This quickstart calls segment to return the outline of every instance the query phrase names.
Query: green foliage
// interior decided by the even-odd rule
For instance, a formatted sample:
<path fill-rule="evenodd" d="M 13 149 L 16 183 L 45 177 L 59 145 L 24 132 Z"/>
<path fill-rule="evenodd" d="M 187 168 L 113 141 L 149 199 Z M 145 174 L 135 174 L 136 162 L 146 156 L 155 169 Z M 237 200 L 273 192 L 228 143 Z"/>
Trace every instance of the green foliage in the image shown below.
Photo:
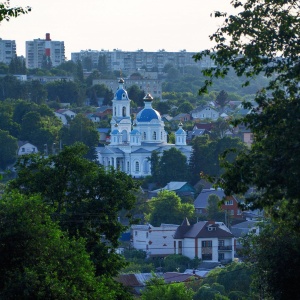
<path fill-rule="evenodd" d="M 1 220 L 0 229 L 0 297 L 4 299 L 87 299 L 115 299 L 115 294 L 105 286 L 105 277 L 102 281 L 95 276 L 95 271 L 89 255 L 86 251 L 84 238 L 69 238 L 50 217 L 52 209 L 45 205 L 39 196 L 26 196 L 13 192 L 2 197 L 0 201 L 0 216 Z"/>
<path fill-rule="evenodd" d="M 209 138 L 211 137 L 207 136 L 203 136 L 195 137 L 192 141 L 192 152 L 191 157 L 189 163 L 189 167 L 191 178 L 191 183 L 196 183 L 200 178 L 200 174 L 207 175 L 211 177 L 218 177 L 224 172 L 223 167 L 226 163 L 226 161 L 230 162 L 234 161 L 235 157 L 242 151 L 245 151 L 246 147 L 240 139 L 236 138 L 232 138 L 227 136 L 213 140 Z"/>
<path fill-rule="evenodd" d="M 232 263 L 224 268 L 217 268 L 209 272 L 203 281 L 203 286 L 205 286 L 205 289 L 203 288 L 201 293 L 199 289 L 199 296 L 207 288 L 209 293 L 213 290 L 217 291 L 223 295 L 228 296 L 230 300 L 236 298 L 232 298 L 234 293 L 239 295 L 243 295 L 240 299 L 247 299 L 253 297 L 250 299 L 256 299 L 256 295 L 254 294 L 251 286 L 252 278 L 252 269 L 251 265 L 244 263 Z M 231 296 L 228 294 L 232 293 Z"/>
<path fill-rule="evenodd" d="M 192 265 L 191 267 L 192 261 L 192 260 L 186 256 L 175 254 L 167 256 L 164 260 L 163 267 L 164 272 L 183 272 L 187 269 L 194 267 Z M 195 266 L 198 267 L 198 266 L 199 265 Z"/>
<path fill-rule="evenodd" d="M 20 158 L 16 165 L 18 177 L 9 184 L 10 190 L 17 189 L 22 193 L 27 195 L 40 194 L 44 202 L 53 208 L 56 213 L 52 216 L 58 221 L 62 229 L 67 231 L 71 237 L 83 237 L 87 239 L 86 247 L 91 256 L 96 268 L 96 275 L 114 276 L 124 265 L 124 260 L 114 252 L 118 244 L 118 240 L 125 227 L 118 222 L 118 215 L 121 210 L 130 210 L 134 206 L 135 198 L 133 193 L 137 184 L 128 176 L 122 172 L 111 170 L 105 170 L 100 166 L 84 158 L 87 148 L 80 143 L 69 147 L 64 147 L 60 153 L 44 158 L 39 155 L 31 155 Z"/>
<path fill-rule="evenodd" d="M 158 183 L 163 186 L 172 181 L 182 181 L 187 180 L 188 176 L 188 170 L 187 159 L 185 155 L 179 150 L 174 147 L 164 151 L 161 157 L 159 155 L 156 151 L 152 152 L 150 160 L 151 166 L 152 177 L 154 182 Z"/>
<path fill-rule="evenodd" d="M 17 143 L 17 139 L 10 135 L 8 131 L 5 131 L 0 129 L 0 146 L 1 144 L 0 151 L 0 169 L 4 170 L 7 167 L 15 162 L 17 157 L 17 151 L 18 147 Z"/>
<path fill-rule="evenodd" d="M 20 7 L 15 7 L 11 8 L 10 5 L 9 1 L 7 1 L 3 3 L 0 3 L 0 22 L 2 22 L 4 20 L 9 21 L 11 18 L 18 17 L 23 14 L 26 14 L 31 11 L 31 8 L 27 6 L 27 7 L 24 8 Z"/>
<path fill-rule="evenodd" d="M 144 106 L 144 102 L 143 98 L 145 97 L 145 91 L 141 90 L 137 85 L 131 85 L 127 90 L 129 99 L 133 101 L 138 107 L 140 107 Z"/>
<path fill-rule="evenodd" d="M 95 148 L 98 144 L 99 140 L 99 134 L 96 128 L 94 123 L 82 114 L 77 114 L 74 119 L 71 119 L 69 127 L 63 127 L 61 131 L 61 137 L 62 143 L 67 145 L 71 145 L 77 142 L 81 142 L 89 147 L 89 151 L 86 157 L 92 160 L 96 158 Z"/>
<path fill-rule="evenodd" d="M 208 219 L 211 220 L 220 221 L 224 222 L 225 218 L 225 214 L 222 210 L 220 206 L 221 200 L 217 195 L 211 194 L 208 199 L 207 214 Z"/>
<path fill-rule="evenodd" d="M 177 193 L 170 191 L 164 190 L 159 192 L 157 197 L 153 197 L 150 201 L 148 201 L 150 208 L 150 212 L 147 218 L 150 224 L 154 226 L 159 226 L 163 223 L 170 224 L 181 224 L 185 217 L 189 219 L 193 219 L 194 215 L 194 208 L 193 204 L 186 203 L 182 203 L 180 197 L 175 194 Z"/>
<path fill-rule="evenodd" d="M 253 286 L 257 291 L 260 294 L 271 299 L 296 299 L 298 296 L 298 282 L 296 278 L 299 276 L 300 264 L 299 260 L 300 238 L 299 232 L 292 230 L 282 222 L 281 224 L 270 222 L 271 223 L 260 224 L 260 230 L 259 235 L 247 235 L 243 241 L 244 248 L 242 253 L 245 261 L 249 261 L 252 265 L 254 275 Z"/>
<path fill-rule="evenodd" d="M 190 289 L 185 286 L 184 283 L 178 283 L 166 284 L 163 278 L 160 278 L 156 276 L 152 277 L 147 283 L 145 290 L 142 293 L 141 299 L 144 300 L 165 299 L 168 300 L 192 300 L 193 298 L 194 292 Z"/>

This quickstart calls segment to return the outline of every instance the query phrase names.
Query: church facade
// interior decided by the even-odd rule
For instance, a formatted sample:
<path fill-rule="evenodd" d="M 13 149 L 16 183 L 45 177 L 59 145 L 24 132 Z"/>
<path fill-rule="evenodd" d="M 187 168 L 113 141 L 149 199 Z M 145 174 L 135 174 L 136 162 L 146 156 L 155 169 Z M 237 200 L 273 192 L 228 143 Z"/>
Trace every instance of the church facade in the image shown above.
<path fill-rule="evenodd" d="M 97 150 L 98 159 L 101 164 L 107 167 L 111 166 L 124 172 L 136 178 L 144 177 L 151 174 L 150 159 L 152 151 L 156 151 L 162 154 L 166 150 L 175 147 L 179 150 L 189 159 L 192 149 L 186 143 L 186 133 L 182 128 L 182 124 L 179 124 L 179 128 L 175 134 L 175 144 L 171 144 L 167 142 L 167 133 L 164 128 L 164 124 L 158 111 L 152 109 L 152 96 L 148 93 L 144 98 L 144 108 L 139 112 L 134 120 L 131 119 L 130 112 L 130 100 L 124 86 L 124 80 L 120 79 L 118 88 L 112 101 L 113 111 L 111 122 L 111 129 L 110 144 L 103 147 L 98 147 Z"/>

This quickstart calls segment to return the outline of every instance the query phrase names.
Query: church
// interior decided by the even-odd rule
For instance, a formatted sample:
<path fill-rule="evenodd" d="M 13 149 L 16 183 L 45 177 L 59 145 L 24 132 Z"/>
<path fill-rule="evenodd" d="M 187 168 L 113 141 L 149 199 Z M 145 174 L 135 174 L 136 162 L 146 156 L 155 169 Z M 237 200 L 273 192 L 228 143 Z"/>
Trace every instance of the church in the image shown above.
<path fill-rule="evenodd" d="M 144 98 L 144 107 L 136 116 L 134 120 L 131 119 L 130 112 L 130 100 L 124 86 L 124 81 L 122 77 L 119 81 L 119 86 L 112 101 L 113 113 L 111 121 L 111 126 L 110 143 L 104 147 L 96 147 L 99 163 L 107 167 L 111 166 L 124 172 L 135 178 L 145 177 L 151 174 L 151 165 L 149 159 L 153 150 L 162 154 L 165 150 L 175 147 L 179 150 L 189 159 L 192 151 L 191 146 L 186 145 L 186 133 L 182 128 L 181 122 L 178 129 L 175 134 L 175 144 L 171 144 L 167 142 L 167 133 L 164 128 L 164 123 L 162 120 L 159 112 L 152 108 L 153 97 L 148 93 Z"/>

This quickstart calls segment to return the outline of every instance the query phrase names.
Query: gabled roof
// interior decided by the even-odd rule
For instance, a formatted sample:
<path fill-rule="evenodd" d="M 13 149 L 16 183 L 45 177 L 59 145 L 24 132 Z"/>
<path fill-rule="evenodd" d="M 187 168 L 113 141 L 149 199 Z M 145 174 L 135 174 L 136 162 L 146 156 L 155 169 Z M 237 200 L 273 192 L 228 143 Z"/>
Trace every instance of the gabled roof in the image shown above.
<path fill-rule="evenodd" d="M 131 152 L 133 153 L 148 153 L 152 152 L 143 148 L 140 148 L 134 151 Z"/>
<path fill-rule="evenodd" d="M 209 131 L 211 131 L 213 127 L 213 123 L 195 123 L 194 125 L 194 129 L 205 129 Z"/>
<path fill-rule="evenodd" d="M 182 225 L 178 227 L 174 235 L 174 239 L 194 238 L 231 238 L 234 236 L 233 235 L 229 230 L 223 223 L 211 221 L 201 221 L 193 225 Z M 209 227 L 213 227 L 214 230 L 209 230 Z"/>

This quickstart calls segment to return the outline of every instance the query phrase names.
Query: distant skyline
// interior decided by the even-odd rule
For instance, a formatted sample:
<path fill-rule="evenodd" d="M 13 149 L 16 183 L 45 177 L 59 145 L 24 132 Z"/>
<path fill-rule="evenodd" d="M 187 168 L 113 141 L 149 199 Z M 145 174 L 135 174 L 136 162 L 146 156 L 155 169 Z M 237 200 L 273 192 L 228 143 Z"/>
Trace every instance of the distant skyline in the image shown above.
<path fill-rule="evenodd" d="M 139 49 L 146 51 L 157 51 L 162 48 L 168 51 L 179 51 L 185 49 L 190 52 L 196 52 L 209 48 L 213 45 L 208 36 L 216 31 L 222 23 L 220 19 L 216 19 L 210 15 L 217 10 L 230 12 L 234 10 L 230 5 L 230 0 L 212 0 L 208 1 L 194 0 L 153 0 L 148 2 L 141 0 L 87 0 L 83 1 L 59 0 L 44 1 L 40 0 L 10 0 L 11 6 L 31 6 L 32 12 L 17 18 L 12 18 L 9 22 L 3 21 L 0 26 L 0 39 L 16 40 L 17 54 L 25 56 L 25 41 L 39 38 L 44 39 L 46 33 L 50 33 L 51 39 L 57 41 L 64 41 L 66 58 L 71 60 L 71 53 L 89 49 L 94 50 L 108 50 L 119 49 L 123 51 L 135 51 Z"/>

